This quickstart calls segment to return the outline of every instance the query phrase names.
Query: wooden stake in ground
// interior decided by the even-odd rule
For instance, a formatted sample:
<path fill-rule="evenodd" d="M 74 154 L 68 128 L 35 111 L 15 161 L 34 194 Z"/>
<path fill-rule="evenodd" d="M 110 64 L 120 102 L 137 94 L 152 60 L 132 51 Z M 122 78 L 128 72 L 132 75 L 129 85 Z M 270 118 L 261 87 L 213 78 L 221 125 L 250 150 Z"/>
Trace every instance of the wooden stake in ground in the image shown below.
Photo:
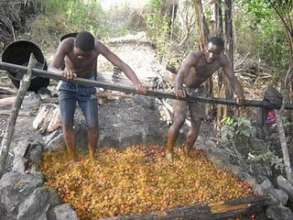
<path fill-rule="evenodd" d="M 7 158 L 10 150 L 10 146 L 11 142 L 14 132 L 16 121 L 19 111 L 26 93 L 31 83 L 32 73 L 32 68 L 35 62 L 35 60 L 33 54 L 30 55 L 30 56 L 27 73 L 25 74 L 24 75 L 22 80 L 21 81 L 20 85 L 15 102 L 12 108 L 5 134 L 2 140 L 0 152 L 0 172 L 2 175 L 6 167 Z"/>
<path fill-rule="evenodd" d="M 284 102 L 285 104 L 284 100 L 280 110 L 275 110 L 276 116 L 276 121 L 278 129 L 281 146 L 285 168 L 286 176 L 289 181 L 293 181 L 292 171 L 290 159 L 287 143 L 287 141 L 286 137 L 283 123 L 282 118 L 283 113 L 284 109 Z M 285 97 L 285 102 L 286 100 L 286 95 Z"/>
<path fill-rule="evenodd" d="M 279 133 L 279 137 L 281 145 L 283 156 L 283 157 L 285 168 L 286 175 L 287 179 L 291 181 L 292 179 L 292 172 L 290 160 L 287 144 L 287 142 L 286 138 L 283 124 L 282 119 L 282 115 L 281 110 L 275 110 L 276 116 L 276 121 Z"/>

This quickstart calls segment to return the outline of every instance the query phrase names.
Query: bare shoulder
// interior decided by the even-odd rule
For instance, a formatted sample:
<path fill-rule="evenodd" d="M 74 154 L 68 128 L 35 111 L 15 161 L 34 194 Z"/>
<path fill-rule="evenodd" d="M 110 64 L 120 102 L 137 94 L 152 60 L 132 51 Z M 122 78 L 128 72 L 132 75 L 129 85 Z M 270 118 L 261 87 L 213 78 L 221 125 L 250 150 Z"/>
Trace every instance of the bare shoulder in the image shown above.
<path fill-rule="evenodd" d="M 203 52 L 199 52 L 201 51 L 197 52 L 192 52 L 186 57 L 186 61 L 187 61 L 193 64 L 197 63 L 199 59 L 203 56 Z"/>
<path fill-rule="evenodd" d="M 224 53 L 219 57 L 219 61 L 220 65 L 224 67 L 225 66 L 227 66 L 231 64 L 231 62 L 229 58 Z"/>
<path fill-rule="evenodd" d="M 67 38 L 65 39 L 59 44 L 58 49 L 61 52 L 65 53 L 65 54 L 70 52 L 70 50 L 71 52 L 74 46 L 74 38 Z"/>
<path fill-rule="evenodd" d="M 95 46 L 96 50 L 98 53 L 102 53 L 104 51 L 106 51 L 104 50 L 108 48 L 100 41 L 98 40 L 95 41 Z"/>

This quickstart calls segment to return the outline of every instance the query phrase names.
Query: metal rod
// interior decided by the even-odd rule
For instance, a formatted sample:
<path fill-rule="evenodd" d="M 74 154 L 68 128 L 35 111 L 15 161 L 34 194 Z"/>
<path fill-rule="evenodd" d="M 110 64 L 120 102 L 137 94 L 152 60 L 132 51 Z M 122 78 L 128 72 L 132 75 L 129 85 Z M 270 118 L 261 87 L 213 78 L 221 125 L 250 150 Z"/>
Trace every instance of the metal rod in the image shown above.
<path fill-rule="evenodd" d="M 196 101 L 207 103 L 225 105 L 234 106 L 238 107 L 242 106 L 257 107 L 275 109 L 279 109 L 281 106 L 274 105 L 268 102 L 263 101 L 251 100 L 246 100 L 241 106 L 235 100 L 229 100 L 221 98 L 194 96 L 188 96 L 184 98 L 178 98 L 175 94 L 158 91 L 151 90 L 147 90 L 143 95 L 147 96 L 151 96 L 159 98 L 166 98 L 173 99 L 184 100 L 188 102 L 198 102 Z M 128 93 L 139 94 L 138 90 L 132 87 L 111 84 L 77 77 L 71 81 L 78 84 L 97 87 L 112 90 Z M 62 75 L 34 68 L 32 70 L 32 74 L 39 77 L 48 78 L 56 80 L 66 80 Z M 0 69 L 8 71 L 17 71 L 21 73 L 25 72 L 29 69 L 25 66 L 18 65 L 4 62 L 0 62 Z M 293 104 L 288 102 L 285 106 L 285 109 L 293 109 Z"/>

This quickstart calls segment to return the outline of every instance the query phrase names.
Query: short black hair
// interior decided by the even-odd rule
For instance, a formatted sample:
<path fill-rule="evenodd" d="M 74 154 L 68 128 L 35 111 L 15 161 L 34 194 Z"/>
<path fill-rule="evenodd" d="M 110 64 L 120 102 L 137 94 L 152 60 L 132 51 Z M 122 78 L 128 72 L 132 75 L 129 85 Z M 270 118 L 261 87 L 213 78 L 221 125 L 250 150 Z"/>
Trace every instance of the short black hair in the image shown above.
<path fill-rule="evenodd" d="M 224 40 L 220 37 L 216 36 L 212 36 L 214 37 L 210 37 L 208 40 L 208 42 L 210 42 L 215 45 L 219 47 L 224 48 Z"/>
<path fill-rule="evenodd" d="M 93 50 L 95 46 L 95 40 L 93 35 L 89 32 L 84 31 L 79 33 L 78 33 L 76 37 L 75 43 L 75 47 L 79 48 L 83 51 L 87 52 Z"/>

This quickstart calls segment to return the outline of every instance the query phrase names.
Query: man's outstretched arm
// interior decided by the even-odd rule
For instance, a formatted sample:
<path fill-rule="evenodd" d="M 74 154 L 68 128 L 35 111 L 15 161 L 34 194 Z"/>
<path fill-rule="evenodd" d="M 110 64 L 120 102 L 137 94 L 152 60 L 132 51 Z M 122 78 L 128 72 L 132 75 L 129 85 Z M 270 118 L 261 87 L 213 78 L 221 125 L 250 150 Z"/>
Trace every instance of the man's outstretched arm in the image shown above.
<path fill-rule="evenodd" d="M 69 41 L 67 40 L 65 40 L 61 42 L 58 47 L 56 53 L 52 62 L 48 69 L 48 70 L 56 73 L 61 74 L 67 79 L 72 79 L 76 77 L 76 74 L 74 73 L 70 70 L 66 70 L 64 71 L 65 64 L 64 59 L 68 50 L 69 46 L 70 48 Z"/>
<path fill-rule="evenodd" d="M 138 90 L 142 93 L 146 92 L 142 84 L 135 73 L 130 67 L 129 65 L 124 62 L 115 54 L 111 51 L 104 45 L 100 42 L 98 42 L 96 46 L 97 49 L 99 53 L 100 53 L 108 60 L 114 65 L 121 69 L 124 73 L 132 82 Z"/>
<path fill-rule="evenodd" d="M 230 61 L 229 61 L 227 57 L 225 57 L 223 63 L 223 67 L 224 73 L 228 78 L 231 86 L 233 90 L 236 94 L 240 102 L 243 102 L 245 99 L 243 87 L 241 85 L 239 81 L 235 75 L 233 71 L 232 65 Z"/>

